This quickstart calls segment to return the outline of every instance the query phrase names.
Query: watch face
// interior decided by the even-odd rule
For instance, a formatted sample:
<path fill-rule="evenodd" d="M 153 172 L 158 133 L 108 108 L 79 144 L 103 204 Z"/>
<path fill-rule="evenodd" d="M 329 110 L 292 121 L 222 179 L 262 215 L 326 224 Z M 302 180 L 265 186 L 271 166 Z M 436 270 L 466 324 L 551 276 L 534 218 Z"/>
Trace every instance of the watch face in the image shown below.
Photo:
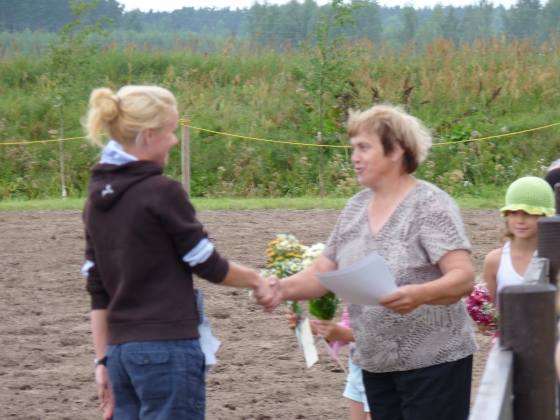
<path fill-rule="evenodd" d="M 101 359 L 94 359 L 94 362 L 95 366 L 102 365 L 106 365 L 106 357 L 105 357 Z"/>

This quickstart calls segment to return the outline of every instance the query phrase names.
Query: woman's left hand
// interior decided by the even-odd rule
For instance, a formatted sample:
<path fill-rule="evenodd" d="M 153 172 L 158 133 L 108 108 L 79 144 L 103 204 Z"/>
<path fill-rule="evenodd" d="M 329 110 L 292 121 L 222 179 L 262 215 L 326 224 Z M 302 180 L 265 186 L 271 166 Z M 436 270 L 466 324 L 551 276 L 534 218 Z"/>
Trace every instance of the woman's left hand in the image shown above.
<path fill-rule="evenodd" d="M 325 339 L 329 341 L 354 341 L 352 328 L 343 327 L 332 321 L 322 320 L 313 320 L 312 323 L 312 331 L 317 337 Z"/>
<path fill-rule="evenodd" d="M 397 291 L 378 300 L 379 304 L 400 314 L 408 314 L 421 305 L 425 303 L 423 298 L 422 285 L 406 285 L 398 288 Z"/>
<path fill-rule="evenodd" d="M 100 365 L 96 367 L 95 375 L 95 379 L 98 387 L 98 396 L 100 403 L 99 409 L 103 412 L 103 419 L 108 420 L 112 419 L 113 415 L 114 403 L 112 389 L 109 381 L 107 369 L 104 365 Z"/>

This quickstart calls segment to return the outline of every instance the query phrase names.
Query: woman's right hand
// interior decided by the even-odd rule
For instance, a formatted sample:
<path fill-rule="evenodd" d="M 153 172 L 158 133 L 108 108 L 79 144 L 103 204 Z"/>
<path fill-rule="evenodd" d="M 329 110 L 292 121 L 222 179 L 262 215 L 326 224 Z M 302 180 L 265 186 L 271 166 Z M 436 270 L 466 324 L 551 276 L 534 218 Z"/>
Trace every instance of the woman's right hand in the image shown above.
<path fill-rule="evenodd" d="M 282 301 L 282 292 L 280 284 L 276 276 L 271 276 L 275 278 L 266 279 L 259 275 L 258 276 L 258 281 L 255 287 L 253 288 L 254 294 L 258 304 L 262 306 L 265 312 L 273 312 Z"/>
<path fill-rule="evenodd" d="M 288 327 L 292 330 L 296 328 L 299 322 L 298 317 L 290 308 L 285 308 L 285 317 Z"/>
<path fill-rule="evenodd" d="M 286 308 L 285 311 L 286 312 L 285 317 L 288 327 L 293 330 L 294 329 L 298 326 L 300 319 L 297 314 L 294 313 L 290 308 Z M 310 324 L 311 331 L 313 335 L 315 335 L 319 334 L 319 327 L 316 323 L 316 321 L 311 321 Z"/>

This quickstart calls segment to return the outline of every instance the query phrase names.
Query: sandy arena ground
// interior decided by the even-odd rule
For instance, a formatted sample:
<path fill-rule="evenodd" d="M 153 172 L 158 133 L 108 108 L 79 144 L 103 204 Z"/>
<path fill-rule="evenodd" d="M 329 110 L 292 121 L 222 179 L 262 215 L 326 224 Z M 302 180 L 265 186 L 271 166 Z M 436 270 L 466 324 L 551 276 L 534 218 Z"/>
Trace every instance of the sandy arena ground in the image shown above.
<path fill-rule="evenodd" d="M 94 381 L 93 352 L 90 335 L 89 302 L 84 279 L 79 273 L 83 260 L 84 236 L 79 211 L 44 211 L 40 212 L 0 212 L 0 419 L 100 419 Z M 295 337 L 284 325 L 281 307 L 272 315 L 262 313 L 245 291 L 222 288 L 199 280 L 197 285 L 205 290 L 207 315 L 213 321 L 214 333 L 223 343 L 219 353 L 219 363 L 208 376 L 207 418 L 211 420 L 226 419 L 348 419 L 348 403 L 341 395 L 345 382 L 345 374 L 331 362 L 324 349 L 320 349 L 320 362 L 310 369 L 305 368 L 303 356 L 298 350 Z M 230 259 L 255 268 L 262 268 L 266 265 L 265 247 L 279 233 L 292 233 L 305 244 L 325 241 L 338 215 L 338 211 L 322 210 L 296 211 L 266 210 L 260 211 L 203 211 L 199 216 L 222 254 Z M 463 211 L 468 233 L 474 247 L 473 260 L 480 276 L 484 255 L 497 246 L 497 230 L 500 220 L 498 211 Z M 473 396 L 478 385 L 489 347 L 489 338 L 476 334 L 481 348 L 475 355 Z"/>

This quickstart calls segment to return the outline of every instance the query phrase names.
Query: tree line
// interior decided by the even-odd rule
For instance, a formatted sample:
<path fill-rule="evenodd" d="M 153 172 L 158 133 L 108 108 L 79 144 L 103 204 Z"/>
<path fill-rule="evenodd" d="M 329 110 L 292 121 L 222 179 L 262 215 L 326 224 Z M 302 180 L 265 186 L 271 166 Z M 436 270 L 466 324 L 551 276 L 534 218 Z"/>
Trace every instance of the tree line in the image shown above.
<path fill-rule="evenodd" d="M 79 0 L 74 1 L 64 0 L 0 0 L 0 31 L 19 32 L 26 30 L 35 31 L 56 32 L 72 20 L 72 14 L 71 3 L 75 3 L 79 6 L 91 3 L 91 1 Z M 102 0 L 96 2 L 95 8 L 91 11 L 84 23 L 90 23 L 101 17 L 109 18 L 120 22 L 125 15 L 124 10 L 124 6 L 120 4 L 115 0 Z"/>
<path fill-rule="evenodd" d="M 489 38 L 494 35 L 504 35 L 510 40 L 514 38 L 521 39 L 532 37 L 541 40 L 548 39 L 552 33 L 560 33 L 560 0 L 550 0 L 544 5 L 538 0 L 517 0 L 516 4 L 507 10 L 501 5 L 496 7 L 487 0 L 481 0 L 471 5 L 460 7 L 437 5 L 432 8 L 415 8 L 411 6 L 381 7 L 376 0 L 350 0 L 355 7 L 353 13 L 354 25 L 339 29 L 336 35 L 341 34 L 352 37 L 365 38 L 378 42 L 385 39 L 394 45 L 401 46 L 412 41 L 421 45 L 430 44 L 437 38 L 453 39 L 460 43 L 471 42 L 481 37 Z M 308 40 L 320 15 L 329 15 L 329 5 L 319 6 L 314 0 L 292 1 L 285 5 L 277 5 L 266 3 L 257 3 L 252 6 L 247 15 L 247 33 L 265 43 L 271 40 L 299 42 Z"/>
<path fill-rule="evenodd" d="M 432 8 L 396 7 L 381 6 L 374 0 L 350 0 L 356 8 L 353 12 L 354 24 L 339 29 L 332 34 L 367 39 L 378 42 L 385 40 L 398 47 L 406 43 L 429 44 L 439 37 L 455 40 L 460 43 L 471 42 L 477 38 L 503 35 L 510 39 L 524 39 L 530 37 L 540 40 L 548 39 L 552 33 L 560 33 L 560 0 L 549 0 L 545 3 L 535 0 L 517 0 L 516 4 L 508 9 L 501 6 L 495 6 L 487 0 L 480 0 L 472 5 L 457 7 L 437 5 Z M 143 12 L 136 10 L 125 12 L 123 6 L 115 0 L 99 0 L 95 9 L 88 18 L 92 21 L 102 16 L 110 18 L 113 24 L 107 28 L 112 31 L 129 31 L 139 33 L 153 31 L 164 33 L 188 32 L 196 34 L 229 35 L 233 34 L 254 39 L 263 45 L 272 42 L 279 44 L 287 42 L 294 44 L 313 39 L 314 29 L 321 16 L 329 15 L 330 5 L 318 5 L 315 0 L 293 0 L 283 6 L 261 1 L 246 9 L 214 8 L 199 8 L 187 7 L 171 12 Z M 17 32 L 25 30 L 55 32 L 72 18 L 68 0 L 0 0 L 0 31 Z M 89 3 L 85 0 L 77 0 L 78 3 Z"/>

